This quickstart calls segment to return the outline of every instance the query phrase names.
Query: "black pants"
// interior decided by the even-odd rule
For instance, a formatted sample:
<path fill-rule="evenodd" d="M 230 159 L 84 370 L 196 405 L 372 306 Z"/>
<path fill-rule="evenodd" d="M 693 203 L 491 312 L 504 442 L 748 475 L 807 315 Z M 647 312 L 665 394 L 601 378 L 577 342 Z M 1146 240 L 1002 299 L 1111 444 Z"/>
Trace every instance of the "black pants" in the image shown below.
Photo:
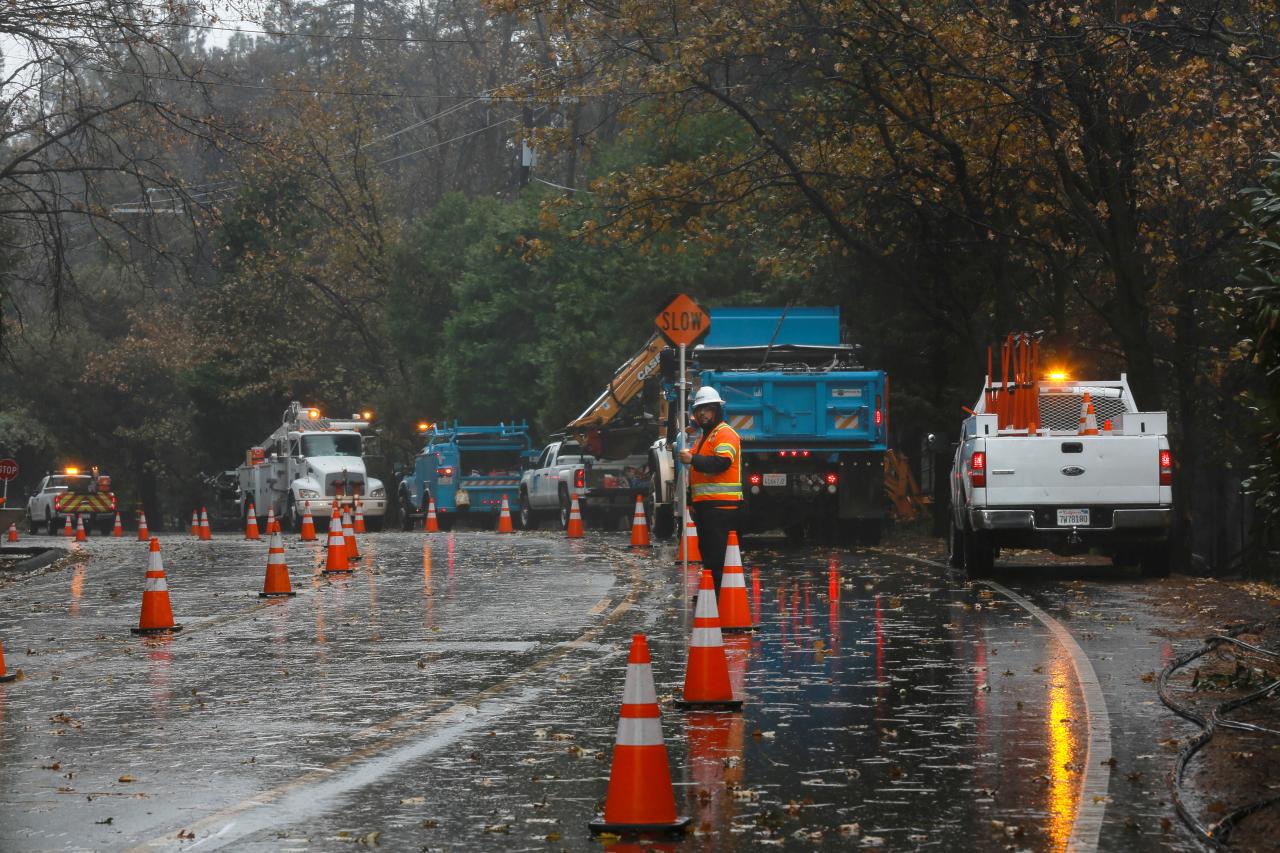
<path fill-rule="evenodd" d="M 736 503 L 706 502 L 691 502 L 692 515 L 697 528 L 698 544 L 702 559 L 702 566 L 712 572 L 717 593 L 720 588 L 729 531 L 739 531 L 742 514 L 741 505 Z"/>

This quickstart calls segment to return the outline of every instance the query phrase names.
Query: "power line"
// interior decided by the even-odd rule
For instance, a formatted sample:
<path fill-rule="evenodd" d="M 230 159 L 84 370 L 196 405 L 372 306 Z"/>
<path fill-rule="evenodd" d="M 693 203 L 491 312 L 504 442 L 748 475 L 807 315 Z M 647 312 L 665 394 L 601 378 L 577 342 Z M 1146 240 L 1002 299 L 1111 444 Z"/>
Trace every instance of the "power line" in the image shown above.
<path fill-rule="evenodd" d="M 392 157 L 375 163 L 377 167 L 411 156 L 438 148 L 450 143 L 466 138 L 501 125 L 518 121 L 514 116 L 499 121 L 440 142 Z"/>
<path fill-rule="evenodd" d="M 394 99 L 433 100 L 487 98 L 491 100 L 526 100 L 525 98 L 470 94 L 448 95 L 413 94 L 404 92 L 387 92 L 348 90 L 331 90 L 283 87 L 179 77 L 89 66 L 85 68 L 98 73 L 181 83 L 189 85 L 206 86 L 284 93 Z"/>

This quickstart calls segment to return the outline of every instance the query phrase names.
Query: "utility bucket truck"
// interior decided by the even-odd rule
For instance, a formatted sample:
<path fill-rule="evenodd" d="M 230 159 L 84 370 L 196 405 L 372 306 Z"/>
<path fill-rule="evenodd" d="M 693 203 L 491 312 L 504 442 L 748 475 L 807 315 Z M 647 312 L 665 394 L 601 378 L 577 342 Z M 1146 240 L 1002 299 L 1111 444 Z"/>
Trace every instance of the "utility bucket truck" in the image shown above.
<path fill-rule="evenodd" d="M 363 455 L 365 444 L 374 438 L 363 434 L 371 427 L 369 416 L 357 415 L 348 420 L 323 417 L 319 409 L 304 407 L 293 401 L 284 412 L 282 424 L 260 444 L 247 450 L 245 463 L 238 467 L 241 518 L 246 520 L 250 502 L 260 520 L 266 516 L 270 506 L 286 528 L 298 529 L 307 503 L 317 521 L 328 518 L 335 499 L 342 506 L 354 509 L 355 498 L 359 497 L 368 530 L 382 529 L 387 502 L 384 483 L 367 475 Z"/>
<path fill-rule="evenodd" d="M 1003 347 L 1000 379 L 996 381 L 990 358 L 985 388 L 962 425 L 951 476 L 950 562 L 976 578 L 989 573 L 1000 548 L 1041 548 L 1068 555 L 1094 549 L 1111 556 L 1116 564 L 1140 564 L 1145 575 L 1162 576 L 1170 569 L 1173 460 L 1167 435 L 1167 413 L 1140 411 L 1123 373 L 1118 380 L 1074 380 L 1061 373 L 1040 377 L 1038 343 L 1028 335 L 1011 336 Z"/>
<path fill-rule="evenodd" d="M 405 530 L 420 526 L 431 501 L 435 502 L 438 522 L 442 530 L 450 530 L 457 518 L 466 517 L 478 526 L 491 527 L 496 524 L 505 498 L 514 523 L 521 517 L 520 477 L 533 450 L 527 424 L 466 425 L 454 424 L 432 425 L 422 432 L 426 442 L 401 480 L 398 494 L 402 524 Z"/>

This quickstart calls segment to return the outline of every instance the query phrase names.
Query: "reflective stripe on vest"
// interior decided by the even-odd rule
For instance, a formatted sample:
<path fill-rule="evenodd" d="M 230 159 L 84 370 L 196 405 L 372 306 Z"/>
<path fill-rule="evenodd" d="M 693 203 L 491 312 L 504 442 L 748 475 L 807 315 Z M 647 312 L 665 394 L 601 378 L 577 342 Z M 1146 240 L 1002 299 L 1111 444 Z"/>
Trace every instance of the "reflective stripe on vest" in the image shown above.
<path fill-rule="evenodd" d="M 717 473 L 705 473 L 691 467 L 690 476 L 692 500 L 696 502 L 713 500 L 732 501 L 741 501 L 743 497 L 741 481 L 740 448 L 740 439 L 735 430 L 725 422 L 721 422 L 713 431 L 702 440 L 695 451 L 696 455 L 728 457 L 732 463 L 725 471 Z"/>

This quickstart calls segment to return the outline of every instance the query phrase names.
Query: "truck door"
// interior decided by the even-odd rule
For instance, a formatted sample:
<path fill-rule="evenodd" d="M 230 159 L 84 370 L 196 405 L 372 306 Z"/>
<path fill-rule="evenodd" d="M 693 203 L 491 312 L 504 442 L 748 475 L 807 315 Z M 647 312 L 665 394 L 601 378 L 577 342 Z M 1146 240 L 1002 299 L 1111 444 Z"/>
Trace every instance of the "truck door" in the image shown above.
<path fill-rule="evenodd" d="M 549 466 L 552 456 L 552 452 L 555 444 L 546 446 L 540 456 L 530 479 L 529 496 L 531 506 L 546 506 L 545 494 L 546 488 L 545 482 L 548 478 L 545 469 Z"/>

